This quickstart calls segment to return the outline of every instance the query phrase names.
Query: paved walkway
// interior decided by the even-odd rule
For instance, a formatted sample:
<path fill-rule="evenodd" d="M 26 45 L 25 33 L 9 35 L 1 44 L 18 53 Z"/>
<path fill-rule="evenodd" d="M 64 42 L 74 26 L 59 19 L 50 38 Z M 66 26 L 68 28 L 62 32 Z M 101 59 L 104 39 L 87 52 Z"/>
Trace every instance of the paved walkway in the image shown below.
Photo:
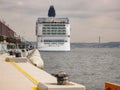
<path fill-rule="evenodd" d="M 35 86 L 33 82 L 27 78 L 24 74 L 19 71 L 9 62 L 5 62 L 5 57 L 8 55 L 6 54 L 2 55 L 0 57 L 0 90 L 32 90 L 32 87 Z M 39 69 L 31 64 L 27 62 L 23 63 L 24 62 L 20 63 L 22 62 L 18 63 L 15 63 L 19 66 L 26 71 L 26 72 L 37 80 L 41 82 L 48 82 L 46 83 L 54 82 L 54 83 L 56 82 L 56 78 L 53 77 L 44 71 Z"/>
<path fill-rule="evenodd" d="M 5 62 L 4 60 L 6 55 L 7 56 L 6 54 L 5 54 L 1 56 L 0 57 L 0 90 L 30 90 L 33 88 L 31 87 L 35 85 L 20 72 L 8 62 Z"/>
<path fill-rule="evenodd" d="M 41 90 L 52 90 L 50 89 L 55 90 L 85 90 L 85 87 L 84 86 L 73 83 L 75 85 L 64 86 L 66 85 L 56 85 L 57 81 L 56 78 L 51 75 L 43 70 L 40 69 L 34 66 L 28 62 L 26 62 L 25 58 L 19 58 L 11 57 L 6 54 L 4 54 L 0 56 L 0 90 L 32 90 L 32 87 L 38 85 L 40 88 L 44 88 Z M 11 61 L 12 60 L 14 60 L 16 61 L 14 62 L 6 62 L 5 59 L 5 57 L 9 57 Z M 15 62 L 18 61 L 17 62 L 16 64 Z M 20 63 L 19 61 L 20 59 Z M 39 82 L 39 86 L 38 84 Z"/>

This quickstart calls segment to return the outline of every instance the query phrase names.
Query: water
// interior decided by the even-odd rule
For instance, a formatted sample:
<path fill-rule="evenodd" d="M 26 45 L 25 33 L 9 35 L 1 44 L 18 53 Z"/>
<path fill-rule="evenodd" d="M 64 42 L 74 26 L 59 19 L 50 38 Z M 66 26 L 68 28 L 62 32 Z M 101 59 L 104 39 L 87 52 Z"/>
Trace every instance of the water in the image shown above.
<path fill-rule="evenodd" d="M 70 80 L 86 86 L 87 90 L 104 90 L 104 83 L 107 81 L 120 84 L 120 48 L 75 48 L 75 47 L 69 52 L 41 52 L 41 55 L 44 61 L 45 65 L 44 71 L 45 70 L 50 73 L 56 73 L 60 71 L 64 71 L 69 74 Z"/>

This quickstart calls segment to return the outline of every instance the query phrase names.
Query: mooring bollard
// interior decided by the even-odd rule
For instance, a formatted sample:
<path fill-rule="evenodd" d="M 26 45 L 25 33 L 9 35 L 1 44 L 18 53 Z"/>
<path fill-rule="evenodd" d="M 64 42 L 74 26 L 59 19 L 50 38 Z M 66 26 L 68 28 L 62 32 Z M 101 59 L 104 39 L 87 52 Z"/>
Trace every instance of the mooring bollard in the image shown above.
<path fill-rule="evenodd" d="M 57 74 L 51 74 L 57 78 L 57 84 L 60 85 L 66 85 L 68 83 L 68 79 L 69 79 L 67 74 L 64 72 L 62 71 Z"/>
<path fill-rule="evenodd" d="M 17 57 L 21 57 L 21 53 L 20 52 L 16 52 L 15 55 Z"/>
<path fill-rule="evenodd" d="M 9 51 L 9 55 L 14 55 L 14 52 L 13 51 Z"/>

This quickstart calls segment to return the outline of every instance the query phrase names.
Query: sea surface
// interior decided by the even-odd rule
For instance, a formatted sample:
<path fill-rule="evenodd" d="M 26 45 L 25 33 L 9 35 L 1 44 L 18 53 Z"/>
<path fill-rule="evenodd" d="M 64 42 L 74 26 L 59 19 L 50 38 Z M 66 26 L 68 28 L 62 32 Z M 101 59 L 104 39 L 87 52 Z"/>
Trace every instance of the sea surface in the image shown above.
<path fill-rule="evenodd" d="M 87 90 L 104 90 L 104 86 L 105 82 L 109 82 L 116 83 L 120 84 L 120 48 L 84 48 L 72 47 L 72 50 L 69 52 L 40 52 L 42 57 L 44 61 L 45 66 L 44 70 L 45 70 L 50 73 L 57 73 L 60 71 L 65 71 L 69 76 L 70 81 L 74 81 L 75 82 L 86 86 Z"/>

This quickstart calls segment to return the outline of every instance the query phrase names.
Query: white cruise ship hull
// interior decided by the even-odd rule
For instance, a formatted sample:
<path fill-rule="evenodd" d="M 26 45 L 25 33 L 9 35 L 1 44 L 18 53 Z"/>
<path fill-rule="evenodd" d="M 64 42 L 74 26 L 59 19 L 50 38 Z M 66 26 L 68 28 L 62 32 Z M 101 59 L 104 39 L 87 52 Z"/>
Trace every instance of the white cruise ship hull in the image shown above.
<path fill-rule="evenodd" d="M 54 18 L 48 17 L 50 18 L 38 18 L 37 25 L 36 23 L 36 28 L 37 44 L 37 49 L 41 51 L 70 51 L 70 28 L 69 19 L 67 18 Z"/>
<path fill-rule="evenodd" d="M 51 46 L 47 46 L 43 45 L 45 46 L 41 47 L 38 46 L 38 50 L 43 51 L 70 51 L 70 45 L 65 45 L 59 46 L 61 45 L 57 46 L 54 45 L 54 46 L 49 45 Z"/>

